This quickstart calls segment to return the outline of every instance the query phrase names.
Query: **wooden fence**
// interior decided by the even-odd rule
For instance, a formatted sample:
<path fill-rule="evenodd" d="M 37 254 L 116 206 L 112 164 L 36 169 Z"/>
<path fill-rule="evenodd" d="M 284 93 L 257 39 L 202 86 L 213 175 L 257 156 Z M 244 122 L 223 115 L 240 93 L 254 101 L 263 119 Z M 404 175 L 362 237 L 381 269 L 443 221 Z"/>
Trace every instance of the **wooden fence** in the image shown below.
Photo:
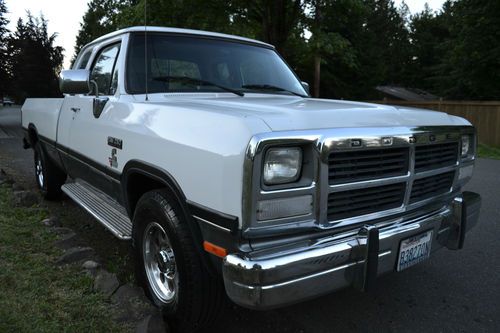
<path fill-rule="evenodd" d="M 492 146 L 500 147 L 500 101 L 489 101 L 485 102 L 475 101 L 418 101 L 414 102 L 410 101 L 388 101 L 387 100 L 374 102 L 381 104 L 388 104 L 415 107 L 440 111 L 465 118 L 471 122 L 476 127 L 478 134 L 479 142 Z"/>

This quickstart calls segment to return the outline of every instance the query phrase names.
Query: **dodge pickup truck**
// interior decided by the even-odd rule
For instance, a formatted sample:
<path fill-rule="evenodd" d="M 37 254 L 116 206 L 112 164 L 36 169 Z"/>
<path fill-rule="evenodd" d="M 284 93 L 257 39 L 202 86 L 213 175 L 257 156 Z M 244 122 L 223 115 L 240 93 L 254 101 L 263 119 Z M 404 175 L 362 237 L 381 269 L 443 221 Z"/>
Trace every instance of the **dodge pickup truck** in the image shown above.
<path fill-rule="evenodd" d="M 60 86 L 65 98 L 27 99 L 22 108 L 25 148 L 33 147 L 36 181 L 45 198 L 54 199 L 65 193 L 120 239 L 130 240 L 136 259 L 136 278 L 152 301 L 183 331 L 196 330 L 212 321 L 225 297 L 242 306 L 255 309 L 281 307 L 347 287 L 365 290 L 376 287 L 375 278 L 385 273 L 404 270 L 429 258 L 434 251 L 444 247 L 455 251 L 464 247 L 465 233 L 477 223 L 481 201 L 480 195 L 462 190 L 473 174 L 477 137 L 474 127 L 465 119 L 439 112 L 356 102 L 310 98 L 307 84 L 302 82 L 271 45 L 242 37 L 201 31 L 154 27 L 133 27 L 108 34 L 83 47 L 71 70 L 61 71 Z"/>

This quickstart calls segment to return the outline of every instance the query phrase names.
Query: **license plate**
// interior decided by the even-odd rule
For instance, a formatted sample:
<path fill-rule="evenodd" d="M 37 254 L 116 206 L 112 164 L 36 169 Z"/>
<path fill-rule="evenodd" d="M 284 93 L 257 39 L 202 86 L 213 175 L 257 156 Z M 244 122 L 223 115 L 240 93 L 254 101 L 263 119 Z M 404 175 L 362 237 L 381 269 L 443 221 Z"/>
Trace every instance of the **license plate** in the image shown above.
<path fill-rule="evenodd" d="M 432 231 L 428 231 L 428 232 L 415 236 L 409 238 L 402 241 L 400 245 L 397 268 L 397 271 L 401 271 L 409 267 L 419 263 L 424 260 L 428 258 L 430 254 L 432 238 Z"/>

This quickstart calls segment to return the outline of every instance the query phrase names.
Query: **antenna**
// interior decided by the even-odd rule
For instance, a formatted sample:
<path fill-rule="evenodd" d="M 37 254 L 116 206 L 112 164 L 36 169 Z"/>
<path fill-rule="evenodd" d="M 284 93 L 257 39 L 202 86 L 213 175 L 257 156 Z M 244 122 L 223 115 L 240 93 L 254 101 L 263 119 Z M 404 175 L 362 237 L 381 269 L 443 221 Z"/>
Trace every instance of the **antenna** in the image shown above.
<path fill-rule="evenodd" d="M 144 33 L 145 31 L 144 39 L 145 47 L 144 51 L 145 59 L 145 101 L 148 101 L 148 69 L 147 48 L 147 0 L 144 0 Z"/>

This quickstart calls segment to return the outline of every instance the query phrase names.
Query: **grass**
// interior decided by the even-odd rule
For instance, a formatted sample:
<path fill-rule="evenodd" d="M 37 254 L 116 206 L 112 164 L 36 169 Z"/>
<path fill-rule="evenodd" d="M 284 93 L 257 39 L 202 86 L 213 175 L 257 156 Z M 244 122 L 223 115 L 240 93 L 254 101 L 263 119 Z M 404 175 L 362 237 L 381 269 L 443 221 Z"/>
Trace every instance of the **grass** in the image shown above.
<path fill-rule="evenodd" d="M 122 332 L 128 328 L 112 321 L 112 310 L 103 295 L 92 291 L 92 279 L 82 273 L 80 268 L 75 266 L 56 267 L 53 263 L 62 253 L 52 244 L 57 237 L 39 222 L 48 215 L 45 210 L 34 208 L 17 208 L 12 206 L 12 197 L 10 189 L 0 186 L 0 332 Z"/>
<path fill-rule="evenodd" d="M 482 144 L 478 144 L 478 156 L 484 158 L 499 159 L 500 161 L 500 148 L 493 147 Z"/>

